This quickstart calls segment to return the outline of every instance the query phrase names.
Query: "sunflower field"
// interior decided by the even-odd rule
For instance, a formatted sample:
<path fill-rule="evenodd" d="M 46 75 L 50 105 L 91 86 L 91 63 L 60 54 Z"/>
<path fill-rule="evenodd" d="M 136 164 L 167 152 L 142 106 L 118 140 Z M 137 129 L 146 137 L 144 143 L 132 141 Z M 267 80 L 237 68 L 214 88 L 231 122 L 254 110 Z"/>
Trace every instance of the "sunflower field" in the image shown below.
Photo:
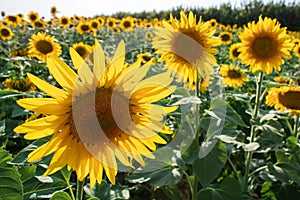
<path fill-rule="evenodd" d="M 242 24 L 223 24 L 216 18 L 209 18 L 191 10 L 173 10 L 165 17 L 142 18 L 130 15 L 85 17 L 76 15 L 69 17 L 58 14 L 54 6 L 50 11 L 53 17 L 47 22 L 36 12 L 12 15 L 1 12 L 0 33 L 0 199 L 6 200 L 37 199 L 66 200 L 155 199 L 228 200 L 257 199 L 270 200 L 299 199 L 300 193 L 300 75 L 299 71 L 300 43 L 300 27 L 293 25 L 291 29 L 282 25 L 279 19 L 259 13 L 255 19 Z"/>

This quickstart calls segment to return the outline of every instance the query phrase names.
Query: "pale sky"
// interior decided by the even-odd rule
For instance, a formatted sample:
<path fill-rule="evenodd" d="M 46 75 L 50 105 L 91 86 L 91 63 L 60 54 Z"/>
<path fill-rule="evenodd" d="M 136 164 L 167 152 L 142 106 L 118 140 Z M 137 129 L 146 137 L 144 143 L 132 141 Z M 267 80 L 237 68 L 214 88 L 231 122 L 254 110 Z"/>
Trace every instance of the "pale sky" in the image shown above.
<path fill-rule="evenodd" d="M 140 0 L 75 0 L 0 0 L 0 11 L 4 10 L 7 15 L 11 15 L 21 13 L 26 16 L 31 10 L 37 12 L 47 20 L 51 18 L 50 11 L 51 7 L 55 6 L 60 13 L 58 13 L 58 16 L 66 16 L 70 17 L 74 15 L 90 17 L 103 14 L 108 15 L 113 14 L 119 11 L 122 11 L 134 13 L 134 12 L 167 10 L 181 6 L 185 8 L 202 7 L 206 8 L 219 5 L 222 3 L 230 3 L 235 6 L 240 6 L 242 2 L 249 2 L 249 0 L 148 0 L 146 1 Z M 294 2 L 299 3 L 300 0 L 285 0 L 286 3 L 290 2 Z M 269 2 L 272 0 L 262 0 L 265 2 Z M 281 0 L 273 0 L 273 2 L 277 2 Z"/>

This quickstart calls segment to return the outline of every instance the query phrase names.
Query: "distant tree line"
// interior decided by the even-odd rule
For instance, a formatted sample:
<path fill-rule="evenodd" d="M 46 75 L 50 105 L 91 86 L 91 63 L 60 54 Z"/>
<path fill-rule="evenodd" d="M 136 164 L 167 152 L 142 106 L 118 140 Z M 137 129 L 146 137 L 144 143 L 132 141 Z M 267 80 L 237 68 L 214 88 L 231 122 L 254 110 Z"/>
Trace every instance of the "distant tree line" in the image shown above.
<path fill-rule="evenodd" d="M 296 31 L 300 31 L 300 3 L 295 1 L 290 3 L 285 3 L 285 1 L 275 2 L 271 1 L 265 4 L 259 0 L 256 0 L 243 3 L 239 6 L 233 5 L 230 3 L 226 3 L 222 4 L 218 7 L 211 7 L 206 9 L 199 7 L 188 8 L 178 7 L 165 11 L 155 11 L 150 12 L 142 11 L 144 12 L 135 13 L 119 12 L 113 15 L 113 16 L 117 18 L 121 18 L 125 17 L 129 15 L 138 18 L 146 19 L 150 20 L 154 18 L 162 19 L 164 18 L 168 19 L 171 11 L 173 16 L 179 18 L 179 11 L 182 10 L 188 11 L 191 10 L 199 17 L 200 15 L 204 21 L 209 20 L 213 18 L 219 22 L 225 25 L 232 25 L 237 24 L 239 27 L 251 21 L 257 21 L 259 15 L 267 16 L 272 18 L 276 18 L 281 24 L 283 26 L 288 28 L 288 30 Z"/>

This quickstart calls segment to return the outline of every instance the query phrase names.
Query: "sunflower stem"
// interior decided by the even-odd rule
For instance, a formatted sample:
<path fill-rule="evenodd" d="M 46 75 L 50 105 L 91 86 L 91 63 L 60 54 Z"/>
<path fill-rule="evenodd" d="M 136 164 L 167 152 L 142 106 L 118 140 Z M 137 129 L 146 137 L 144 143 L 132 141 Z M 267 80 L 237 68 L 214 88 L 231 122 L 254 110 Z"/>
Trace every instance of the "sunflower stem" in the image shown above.
<path fill-rule="evenodd" d="M 82 200 L 83 196 L 83 187 L 85 180 L 85 179 L 81 181 L 79 180 L 77 180 L 77 189 L 76 196 L 76 200 Z"/>
<path fill-rule="evenodd" d="M 294 128 L 293 132 L 295 137 L 298 139 L 299 135 L 298 129 L 299 127 L 299 114 L 294 115 L 296 116 L 295 121 Z"/>
<path fill-rule="evenodd" d="M 257 85 L 256 91 L 255 104 L 254 109 L 252 114 L 251 123 L 250 142 L 251 143 L 254 141 L 256 134 L 257 118 L 259 110 L 260 105 L 260 101 L 263 99 L 260 99 L 262 87 L 263 77 L 263 72 L 260 72 L 256 82 L 256 87 Z M 243 191 L 246 192 L 248 191 L 248 187 L 249 175 L 250 168 L 253 152 L 251 151 L 247 151 L 246 154 L 245 172 L 244 179 Z"/>
<path fill-rule="evenodd" d="M 67 184 L 71 197 L 72 200 L 75 200 L 75 197 L 71 186 L 69 181 L 69 177 L 68 179 L 65 175 L 66 174 L 61 171 L 61 173 L 65 180 Z"/>

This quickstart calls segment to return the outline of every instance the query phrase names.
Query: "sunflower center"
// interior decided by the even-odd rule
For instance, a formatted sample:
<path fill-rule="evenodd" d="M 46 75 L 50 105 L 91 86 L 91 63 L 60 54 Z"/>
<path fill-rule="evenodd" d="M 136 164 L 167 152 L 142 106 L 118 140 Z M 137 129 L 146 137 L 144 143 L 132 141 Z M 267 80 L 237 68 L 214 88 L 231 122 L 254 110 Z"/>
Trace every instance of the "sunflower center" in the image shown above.
<path fill-rule="evenodd" d="M 61 21 L 61 23 L 65 25 L 68 24 L 68 20 L 65 18 L 64 17 Z"/>
<path fill-rule="evenodd" d="M 239 56 L 240 52 L 239 53 L 238 48 L 235 48 L 232 52 L 233 56 L 236 58 Z"/>
<path fill-rule="evenodd" d="M 147 62 L 150 61 L 151 57 L 146 55 L 141 57 L 143 58 L 143 60 Z"/>
<path fill-rule="evenodd" d="M 229 72 L 227 74 L 229 78 L 233 79 L 237 79 L 241 77 L 241 73 L 239 71 L 232 69 L 227 71 Z"/>
<path fill-rule="evenodd" d="M 262 57 L 266 57 L 269 56 L 269 55 L 272 50 L 271 47 L 272 49 L 272 40 L 270 38 L 266 37 L 264 38 L 258 38 L 254 40 L 256 41 L 254 41 L 252 46 L 255 53 L 260 56 Z"/>
<path fill-rule="evenodd" d="M 89 30 L 89 26 L 87 25 L 82 25 L 81 28 L 82 31 L 88 31 Z"/>
<path fill-rule="evenodd" d="M 110 21 L 109 24 L 108 22 L 109 27 L 113 27 L 114 23 Z"/>
<path fill-rule="evenodd" d="M 228 34 L 225 34 L 221 35 L 221 40 L 224 41 L 229 41 L 230 40 L 230 36 Z"/>
<path fill-rule="evenodd" d="M 37 16 L 35 15 L 30 15 L 30 19 L 33 21 L 37 19 Z"/>
<path fill-rule="evenodd" d="M 51 43 L 45 40 L 41 40 L 37 42 L 36 45 L 36 49 L 43 54 L 45 54 L 45 55 L 53 51 L 53 47 Z"/>
<path fill-rule="evenodd" d="M 94 22 L 90 25 L 95 29 L 99 28 L 98 27 L 98 23 Z"/>
<path fill-rule="evenodd" d="M 111 136 L 115 137 L 115 134 L 124 132 L 120 129 L 125 129 L 130 124 L 128 123 L 132 120 L 129 114 L 129 110 L 125 109 L 129 107 L 129 101 L 122 95 L 109 89 L 102 88 L 98 88 L 96 92 L 95 99 L 95 109 L 98 120 L 98 121 L 106 136 L 110 138 Z"/>
<path fill-rule="evenodd" d="M 79 136 L 82 142 L 88 144 L 100 144 L 104 141 L 103 138 L 104 136 L 112 142 L 116 142 L 121 139 L 124 135 L 124 131 L 128 128 L 130 122 L 132 121 L 129 112 L 129 101 L 122 94 L 107 88 L 97 88 L 95 93 L 90 93 L 82 95 L 77 96 L 75 101 L 72 105 L 72 116 L 70 120 L 70 126 L 71 132 L 75 134 L 74 137 Z M 94 104 L 90 104 L 92 99 L 94 99 Z M 99 123 L 97 125 L 91 123 Z M 100 131 L 99 126 L 101 129 Z M 103 133 L 104 135 L 100 134 Z"/>
<path fill-rule="evenodd" d="M 78 54 L 82 57 L 84 57 L 86 53 L 86 49 L 83 47 L 78 47 L 75 49 Z"/>
<path fill-rule="evenodd" d="M 126 29 L 127 28 L 131 27 L 131 23 L 128 21 L 124 21 L 123 25 Z"/>
<path fill-rule="evenodd" d="M 278 98 L 280 103 L 287 108 L 290 109 L 300 110 L 300 92 L 293 91 L 289 91 L 283 94 L 281 93 L 279 93 Z"/>
<path fill-rule="evenodd" d="M 18 19 L 14 16 L 10 16 L 8 17 L 9 21 L 16 22 L 17 20 Z"/>
<path fill-rule="evenodd" d="M 1 35 L 5 37 L 9 36 L 10 34 L 10 32 L 6 29 L 1 29 Z"/>
<path fill-rule="evenodd" d="M 199 40 L 197 40 L 195 35 L 192 34 L 194 33 L 179 33 L 175 35 L 172 46 L 172 52 L 174 52 L 178 56 L 188 62 L 192 64 L 196 62 L 198 59 L 202 57 L 204 49 Z"/>

